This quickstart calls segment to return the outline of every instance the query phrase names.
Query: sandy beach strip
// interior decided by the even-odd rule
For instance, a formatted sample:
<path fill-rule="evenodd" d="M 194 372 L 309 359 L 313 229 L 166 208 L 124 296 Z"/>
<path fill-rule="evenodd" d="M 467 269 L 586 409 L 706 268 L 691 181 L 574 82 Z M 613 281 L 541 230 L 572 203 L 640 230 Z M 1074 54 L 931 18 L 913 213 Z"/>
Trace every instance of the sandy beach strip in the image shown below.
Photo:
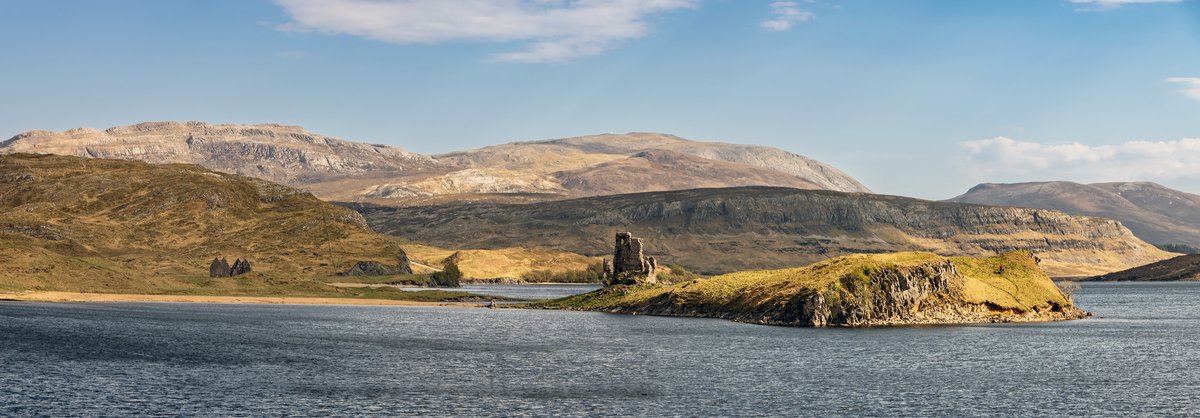
<path fill-rule="evenodd" d="M 292 304 L 315 305 L 365 305 L 479 307 L 483 303 L 465 302 L 433 302 L 374 299 L 299 297 L 247 296 L 216 296 L 170 295 L 114 294 L 81 293 L 65 292 L 30 292 L 8 293 L 0 292 L 0 300 L 7 301 L 51 302 L 168 302 L 191 303 L 240 304 Z"/>

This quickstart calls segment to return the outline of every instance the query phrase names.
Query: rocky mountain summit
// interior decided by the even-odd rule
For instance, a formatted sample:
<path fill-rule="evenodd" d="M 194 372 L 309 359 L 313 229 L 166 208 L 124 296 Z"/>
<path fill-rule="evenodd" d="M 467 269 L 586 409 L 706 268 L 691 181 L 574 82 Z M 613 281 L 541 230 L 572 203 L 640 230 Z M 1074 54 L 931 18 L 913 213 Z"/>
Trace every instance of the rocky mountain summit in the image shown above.
<path fill-rule="evenodd" d="M 72 129 L 64 132 L 32 131 L 19 134 L 0 144 L 0 153 L 37 153 L 108 159 L 135 160 L 158 164 L 169 163 L 198 164 L 217 171 L 248 176 L 291 185 L 300 185 L 365 174 L 425 169 L 436 165 L 433 159 L 390 146 L 362 144 L 310 133 L 300 127 L 271 124 L 249 125 L 223 124 L 215 125 L 202 122 L 153 122 L 112 128 L 102 131 L 85 128 Z"/>
<path fill-rule="evenodd" d="M 610 134 L 541 141 L 519 142 L 433 156 L 419 155 L 395 147 L 351 142 L 308 132 L 301 127 L 272 124 L 247 125 L 194 122 L 151 122 L 102 130 L 79 128 L 63 132 L 37 131 L 23 132 L 0 144 L 0 154 L 35 153 L 165 163 L 194 163 L 216 171 L 249 176 L 303 188 L 324 199 L 404 205 L 451 201 L 538 201 L 636 192 L 759 185 L 858 192 L 870 192 L 865 186 L 834 167 L 806 157 L 770 147 L 692 141 L 670 135 L 646 133 Z"/>
<path fill-rule="evenodd" d="M 1140 238 L 1157 245 L 1182 244 L 1200 248 L 1200 195 L 1178 191 L 1151 182 L 1124 182 L 1085 184 L 1057 181 L 1005 184 L 986 183 L 974 187 L 964 194 L 949 200 L 955 202 L 1050 209 L 1059 210 L 1071 214 L 1104 217 L 1120 221 Z"/>
<path fill-rule="evenodd" d="M 433 244 L 482 249 L 527 245 L 597 256 L 611 252 L 611 241 L 596 238 L 610 236 L 617 232 L 635 230 L 648 239 L 647 251 L 666 257 L 688 269 L 710 274 L 752 269 L 793 267 L 847 254 L 925 251 L 947 255 L 985 255 L 1014 250 L 1034 251 L 1043 261 L 1042 266 L 1053 276 L 1092 276 L 1165 259 L 1171 255 L 1137 238 L 1119 222 L 1107 219 L 1071 215 L 1053 210 L 987 206 L 929 201 L 891 196 L 767 187 L 743 187 L 630 194 L 529 204 L 453 203 L 415 207 L 356 206 L 375 230 Z"/>

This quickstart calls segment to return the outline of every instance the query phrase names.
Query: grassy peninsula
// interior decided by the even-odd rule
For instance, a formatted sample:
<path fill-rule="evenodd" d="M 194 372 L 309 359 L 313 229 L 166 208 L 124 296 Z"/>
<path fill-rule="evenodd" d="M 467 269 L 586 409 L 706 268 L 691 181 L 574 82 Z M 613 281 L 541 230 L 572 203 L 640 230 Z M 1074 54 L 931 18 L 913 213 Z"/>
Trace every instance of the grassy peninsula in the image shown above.
<path fill-rule="evenodd" d="M 929 253 L 915 252 L 847 255 L 799 268 L 740 272 L 670 285 L 647 285 L 611 286 L 591 293 L 528 305 L 537 308 L 602 311 L 620 313 L 721 318 L 750 323 L 799 326 L 852 326 L 1040 321 L 1073 319 L 1085 316 L 1042 270 L 1033 254 L 1022 250 L 989 257 L 945 257 Z"/>

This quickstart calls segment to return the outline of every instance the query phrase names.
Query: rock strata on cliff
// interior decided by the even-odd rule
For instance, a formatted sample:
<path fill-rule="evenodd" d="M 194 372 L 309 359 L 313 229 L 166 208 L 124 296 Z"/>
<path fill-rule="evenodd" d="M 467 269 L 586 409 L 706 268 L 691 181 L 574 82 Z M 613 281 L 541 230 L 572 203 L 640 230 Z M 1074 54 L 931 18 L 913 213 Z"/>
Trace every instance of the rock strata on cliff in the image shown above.
<path fill-rule="evenodd" d="M 591 255 L 609 254 L 613 245 L 609 239 L 615 232 L 634 230 L 655 240 L 646 244 L 646 250 L 696 272 L 711 274 L 750 269 L 793 267 L 847 254 L 925 251 L 945 255 L 988 255 L 1003 251 L 1024 250 L 1035 252 L 1043 259 L 1042 266 L 1053 276 L 1092 276 L 1170 258 L 1169 254 L 1139 239 L 1117 221 L 1062 213 L 1054 210 L 1001 207 L 927 201 L 902 197 L 780 188 L 748 187 L 633 194 L 518 205 L 488 204 L 448 204 L 417 207 L 358 206 L 374 230 L 436 245 L 478 249 L 505 248 L 529 243 L 529 231 L 538 231 L 537 247 Z"/>

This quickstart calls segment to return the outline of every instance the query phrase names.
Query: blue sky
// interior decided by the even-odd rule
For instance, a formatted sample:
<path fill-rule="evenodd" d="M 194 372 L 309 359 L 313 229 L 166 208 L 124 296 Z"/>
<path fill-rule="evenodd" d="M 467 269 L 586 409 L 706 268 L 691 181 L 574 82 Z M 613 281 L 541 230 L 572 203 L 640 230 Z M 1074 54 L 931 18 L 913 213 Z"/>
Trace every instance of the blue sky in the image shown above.
<path fill-rule="evenodd" d="M 1200 2 L 1192 0 L 819 1 L 691 0 L 420 0 L 385 2 L 365 0 L 0 1 L 0 92 L 0 137 L 32 129 L 100 128 L 154 120 L 295 124 L 331 136 L 435 153 L 513 141 L 613 132 L 646 131 L 671 133 L 694 139 L 770 145 L 832 163 L 881 193 L 948 199 L 978 182 L 1150 180 L 1200 193 L 1200 98 Z"/>

